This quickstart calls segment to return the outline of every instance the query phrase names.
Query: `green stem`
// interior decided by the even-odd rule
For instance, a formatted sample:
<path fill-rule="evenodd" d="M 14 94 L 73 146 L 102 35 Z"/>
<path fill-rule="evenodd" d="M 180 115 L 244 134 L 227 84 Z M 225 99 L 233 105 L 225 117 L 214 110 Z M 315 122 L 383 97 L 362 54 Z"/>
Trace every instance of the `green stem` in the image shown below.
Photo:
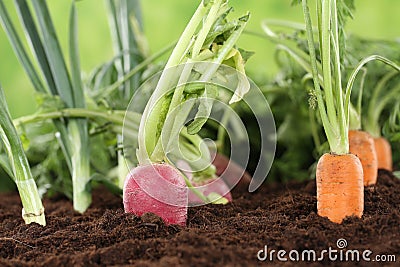
<path fill-rule="evenodd" d="M 11 119 L 2 89 L 0 87 L 0 135 L 2 139 L 12 167 L 14 177 L 20 196 L 23 208 L 22 213 L 23 218 L 26 224 L 34 222 L 44 226 L 46 225 L 44 210 L 37 188 L 36 184 L 34 180 L 20 139 Z"/>
<path fill-rule="evenodd" d="M 226 130 L 225 126 L 227 126 L 230 118 L 231 118 L 231 110 L 227 109 L 224 113 L 224 114 L 218 127 L 217 134 L 217 144 L 218 144 L 220 148 L 222 148 L 224 144 L 226 134 Z"/>
<path fill-rule="evenodd" d="M 365 58 L 361 60 L 351 74 L 347 83 L 345 94 L 345 106 L 346 118 L 350 118 L 349 117 L 350 108 L 349 110 L 350 102 L 350 98 L 354 82 L 358 74 L 363 68 L 366 64 L 372 61 L 380 61 L 396 70 L 398 72 L 400 72 L 400 68 L 397 64 L 390 60 L 384 57 L 377 55 L 372 55 L 370 56 Z"/>
<path fill-rule="evenodd" d="M 191 162 L 189 162 L 196 172 L 205 169 L 204 167 L 209 168 L 211 167 L 211 157 L 209 149 L 207 145 L 201 137 L 197 134 L 193 135 L 188 133 L 186 128 L 184 127 L 180 133 L 180 137 L 186 139 L 187 142 L 182 142 L 181 146 L 186 148 L 186 158 L 197 158 L 198 160 Z"/>
<path fill-rule="evenodd" d="M 350 111 L 349 112 L 349 130 L 361 130 L 362 128 L 362 103 L 364 84 L 367 72 L 368 71 L 364 68 L 360 70 L 364 71 L 363 72 L 361 77 L 360 86 L 357 102 L 357 106 L 355 108 L 350 102 L 349 107 Z"/>
<path fill-rule="evenodd" d="M 317 62 L 316 52 L 314 44 L 314 38 L 313 34 L 311 18 L 310 13 L 308 6 L 307 0 L 302 0 L 303 11 L 306 24 L 307 39 L 310 56 L 310 61 L 312 69 L 313 81 L 315 91 L 317 99 L 318 107 L 320 114 L 323 126 L 330 146 L 331 152 L 338 154 L 344 154 L 348 153 L 348 147 L 341 147 L 339 141 L 337 130 L 331 123 L 329 119 L 326 111 L 325 104 L 322 93 L 318 71 Z"/>
<path fill-rule="evenodd" d="M 309 55 L 301 49 L 294 45 L 292 40 L 287 39 L 287 35 L 280 35 L 273 31 L 269 26 L 269 24 L 280 26 L 287 27 L 294 30 L 306 30 L 306 25 L 299 23 L 290 22 L 286 21 L 272 20 L 264 20 L 262 23 L 262 27 L 265 33 L 266 34 L 260 34 L 255 32 L 249 31 L 243 31 L 245 33 L 266 39 L 276 44 L 278 44 L 278 48 L 282 49 L 295 59 L 306 71 L 311 73 L 311 66 L 309 67 L 305 66 L 305 62 L 309 60 Z M 318 73 L 322 73 L 322 68 L 321 64 L 317 61 L 317 67 Z M 318 31 L 311 26 L 313 33 Z M 322 76 L 320 80 L 321 85 L 322 83 Z"/>
<path fill-rule="evenodd" d="M 209 33 L 215 21 L 218 17 L 220 7 L 222 3 L 222 0 L 217 0 L 211 8 L 206 18 L 203 26 L 198 33 L 193 45 L 193 49 L 191 51 L 191 58 L 189 58 L 183 68 L 184 68 L 180 75 L 177 87 L 174 91 L 172 99 L 167 114 L 171 114 L 174 109 L 178 107 L 181 103 L 186 84 L 188 80 L 194 65 L 193 64 L 198 56 Z M 163 125 L 163 132 L 169 137 L 173 131 L 174 125 L 180 128 L 180 124 L 175 123 L 175 121 L 179 115 L 179 120 L 186 120 L 186 117 L 180 112 L 175 112 L 175 118 L 169 118 L 172 122 Z M 156 143 L 156 147 L 155 147 L 151 157 L 152 159 L 159 160 L 162 158 L 163 151 L 162 143 L 161 145 L 162 140 L 160 138 Z"/>
<path fill-rule="evenodd" d="M 346 148 L 346 151 L 349 146 L 348 142 L 349 120 L 347 120 L 344 109 L 344 101 L 342 85 L 341 68 L 340 52 L 339 29 L 338 19 L 337 8 L 336 0 L 332 0 L 331 5 L 332 19 L 332 23 L 333 33 L 332 42 L 334 54 L 334 80 L 336 97 L 337 113 L 338 114 L 334 117 L 338 119 L 340 135 L 340 147 Z M 361 116 L 359 121 L 361 125 Z"/>
<path fill-rule="evenodd" d="M 377 138 L 381 136 L 381 129 L 379 123 L 379 119 L 381 114 L 384 109 L 390 102 L 395 101 L 398 96 L 400 93 L 400 85 L 398 85 L 380 99 L 379 103 L 375 106 L 373 117 L 367 118 L 371 120 L 371 124 L 373 125 L 369 126 L 372 128 L 370 132 L 372 136 Z"/>
<path fill-rule="evenodd" d="M 349 130 L 361 130 L 362 128 L 361 118 L 360 115 L 355 107 L 350 102 L 349 109 Z"/>
<path fill-rule="evenodd" d="M 89 181 L 90 181 L 90 151 L 89 142 L 88 123 L 86 119 L 73 119 L 68 122 L 68 128 L 70 141 L 69 143 L 71 154 L 71 158 L 73 194 L 73 205 L 75 210 L 81 213 L 85 212 L 91 203 L 92 199 Z M 74 107 L 79 108 L 86 108 L 85 98 L 82 83 L 79 51 L 78 38 L 78 20 L 75 2 L 72 3 L 70 18 L 70 32 L 69 39 L 70 65 L 71 81 Z"/>
<path fill-rule="evenodd" d="M 27 52 L 24 47 L 21 39 L 18 35 L 5 6 L 4 1 L 0 1 L 0 20 L 4 30 L 8 37 L 14 51 L 22 66 L 26 72 L 34 87 L 37 91 L 45 93 L 46 91 L 45 87 L 36 70 L 33 63 L 29 57 Z"/>
<path fill-rule="evenodd" d="M 359 92 L 357 101 L 357 105 L 355 108 L 350 102 L 350 107 L 349 105 L 350 110 L 349 125 L 349 130 L 361 130 L 362 128 L 362 101 L 364 88 L 364 84 L 367 72 L 367 70 L 366 69 L 362 69 L 363 73 L 361 78 Z"/>
<path fill-rule="evenodd" d="M 175 46 L 176 42 L 172 43 L 174 44 L 169 45 L 155 54 L 147 58 L 127 73 L 119 80 L 113 84 L 103 90 L 100 90 L 99 93 L 94 96 L 95 99 L 99 99 L 104 97 L 112 93 L 116 90 L 122 85 L 136 74 L 143 70 L 145 68 L 150 64 L 162 56 L 169 51 Z"/>
<path fill-rule="evenodd" d="M 322 144 L 321 143 L 320 138 L 318 134 L 318 130 L 316 121 L 314 112 L 313 111 L 310 107 L 309 110 L 309 114 L 310 128 L 313 139 L 315 146 L 319 152 L 320 149 Z"/>
<path fill-rule="evenodd" d="M 182 175 L 188 188 L 194 193 L 195 193 L 197 197 L 198 197 L 205 203 L 209 203 L 209 201 L 207 197 L 193 186 L 191 182 L 184 173 L 183 175 Z"/>
<path fill-rule="evenodd" d="M 162 73 L 156 88 L 151 97 L 144 111 L 140 124 L 138 137 L 138 141 L 139 149 L 138 147 L 137 157 L 141 165 L 151 163 L 149 156 L 153 151 L 148 145 L 148 143 L 153 143 L 156 138 L 154 129 L 157 129 L 158 120 L 153 118 L 155 116 L 159 116 L 159 114 L 153 111 L 158 111 L 158 108 L 155 110 L 157 104 L 159 104 L 159 100 L 163 98 L 170 88 L 170 82 L 175 74 L 176 73 L 171 72 L 170 68 L 178 65 L 183 57 L 188 46 L 191 42 L 192 38 L 208 9 L 205 3 L 202 1 L 196 11 L 180 38 L 171 55 Z"/>
<path fill-rule="evenodd" d="M 331 62 L 331 19 L 332 15 L 331 8 L 331 0 L 326 0 L 322 2 L 322 13 L 318 13 L 318 15 L 321 19 L 321 28 L 319 28 L 319 31 L 322 42 L 321 45 L 321 59 L 323 75 L 323 88 L 326 96 L 325 97 L 327 112 L 330 123 L 334 129 L 339 129 L 334 99 L 332 77 Z"/>
<path fill-rule="evenodd" d="M 261 25 L 265 32 L 270 36 L 277 37 L 278 39 L 278 35 L 273 31 L 271 29 L 269 26 L 270 25 L 288 28 L 294 30 L 300 31 L 304 31 L 306 27 L 305 26 L 304 24 L 290 21 L 286 20 L 268 19 L 262 21 Z M 250 31 L 245 31 L 245 33 L 253 34 L 257 34 L 257 33 Z"/>
<path fill-rule="evenodd" d="M 125 158 L 122 149 L 121 149 L 117 151 L 117 158 L 118 166 L 117 164 L 118 174 L 118 187 L 122 190 L 125 183 L 126 178 L 129 172 L 129 170 L 126 165 L 125 162 Z M 118 144 L 122 144 L 122 136 L 118 134 L 117 139 Z"/>
<path fill-rule="evenodd" d="M 26 124 L 44 121 L 44 120 L 66 118 L 81 118 L 97 120 L 106 120 L 114 124 L 111 128 L 112 131 L 121 135 L 124 127 L 124 135 L 132 139 L 137 139 L 137 133 L 141 115 L 137 113 L 121 111 L 93 111 L 85 109 L 66 109 L 61 111 L 45 113 L 23 117 L 14 120 L 15 126 L 20 127 Z M 69 125 L 69 130 L 71 134 L 71 139 L 76 141 L 71 144 L 72 158 L 72 164 L 71 169 L 74 186 L 74 206 L 77 211 L 82 212 L 87 208 L 91 200 L 90 191 L 87 190 L 87 186 L 88 180 L 82 177 L 90 177 L 90 169 L 87 167 L 89 163 L 89 156 L 82 148 L 82 142 L 79 142 L 80 138 L 78 139 L 79 131 L 84 130 L 71 121 Z M 124 182 L 125 175 L 119 175 L 119 186 L 122 187 Z M 122 164 L 120 164 L 120 174 L 126 172 L 126 167 Z M 124 115 L 126 114 L 131 117 L 129 119 L 124 121 Z M 123 158 L 119 160 L 124 162 Z"/>
<path fill-rule="evenodd" d="M 248 13 L 240 23 L 237 28 L 235 32 L 233 32 L 229 38 L 219 50 L 217 57 L 214 59 L 205 73 L 203 73 L 199 80 L 202 83 L 207 83 L 217 71 L 220 66 L 227 56 L 231 51 L 241 35 L 246 25 L 250 15 Z M 174 128 L 167 129 L 166 133 L 168 137 L 171 132 L 178 131 L 177 127 L 181 128 L 181 124 L 175 122 L 173 125 Z M 162 146 L 159 145 L 155 148 L 159 149 L 156 152 L 160 154 L 161 152 Z"/>
<path fill-rule="evenodd" d="M 37 122 L 41 122 L 45 120 L 51 119 L 70 118 L 86 118 L 95 120 L 105 120 L 118 125 L 124 125 L 124 115 L 129 116 L 129 122 L 127 121 L 125 122 L 126 126 L 133 128 L 138 128 L 139 122 L 140 124 L 141 115 L 138 113 L 122 111 L 122 110 L 105 111 L 74 108 L 64 109 L 63 110 L 50 112 L 31 115 L 18 118 L 13 121 L 17 128 L 23 125 Z"/>
<path fill-rule="evenodd" d="M 381 102 L 381 100 L 379 97 L 389 81 L 390 80 L 397 75 L 398 75 L 398 71 L 393 71 L 388 73 L 378 82 L 372 95 L 368 106 L 367 117 L 365 121 L 364 126 L 365 130 L 370 133 L 373 137 L 377 138 L 381 136 L 381 128 L 379 124 L 379 119 L 383 108 L 381 109 L 376 108 L 378 105 L 378 101 Z"/>
<path fill-rule="evenodd" d="M 367 72 L 365 68 L 363 71 L 363 72 L 360 84 L 359 94 L 357 102 L 357 112 L 360 118 L 361 118 L 362 114 L 362 101 L 364 89 L 364 85 Z"/>
<path fill-rule="evenodd" d="M 89 142 L 87 134 L 87 124 L 82 124 L 79 119 L 74 119 L 69 122 L 68 128 L 70 139 L 71 154 L 72 170 L 73 198 L 73 202 L 74 210 L 83 213 L 88 208 L 91 203 L 91 193 L 88 187 L 90 178 L 90 163 L 89 159 L 90 151 L 88 146 Z"/>
<path fill-rule="evenodd" d="M 191 59 L 188 59 L 187 64 L 185 64 L 184 69 L 181 75 L 178 83 L 178 87 L 174 91 L 173 97 L 169 107 L 169 113 L 174 109 L 181 103 L 181 99 L 184 91 L 185 86 L 184 85 L 187 81 L 190 75 L 191 71 L 193 67 L 193 63 L 200 52 L 205 40 L 206 40 L 207 36 L 217 17 L 219 8 L 221 4 L 221 0 L 217 0 L 217 2 L 212 6 L 203 26 L 198 34 L 193 46 L 191 53 Z"/>

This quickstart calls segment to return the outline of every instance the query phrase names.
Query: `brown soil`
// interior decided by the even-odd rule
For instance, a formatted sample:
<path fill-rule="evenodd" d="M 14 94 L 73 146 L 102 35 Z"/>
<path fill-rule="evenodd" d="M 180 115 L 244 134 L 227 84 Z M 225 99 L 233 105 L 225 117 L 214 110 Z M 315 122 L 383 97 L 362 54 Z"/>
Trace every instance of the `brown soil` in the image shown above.
<path fill-rule="evenodd" d="M 24 225 L 20 216 L 21 208 L 18 196 L 14 194 L 2 194 L 0 204 L 0 266 L 253 266 L 265 264 L 292 266 L 316 266 L 325 265 L 338 266 L 339 262 L 330 262 L 327 256 L 325 262 L 278 262 L 276 258 L 273 263 L 267 261 L 263 262 L 257 261 L 257 252 L 268 245 L 268 250 L 300 250 L 311 249 L 319 252 L 330 247 L 337 250 L 336 241 L 340 238 L 347 239 L 348 249 L 370 250 L 374 252 L 371 257 L 378 254 L 396 254 L 397 263 L 386 263 L 387 266 L 399 266 L 400 254 L 400 181 L 389 173 L 381 171 L 376 187 L 365 191 L 365 212 L 361 219 L 347 218 L 342 225 L 338 225 L 316 215 L 315 182 L 294 183 L 283 186 L 266 186 L 256 193 L 235 192 L 235 202 L 224 206 L 210 205 L 190 209 L 188 219 L 187 227 L 165 226 L 156 215 L 147 214 L 140 218 L 123 212 L 121 199 L 110 194 L 101 189 L 94 192 L 94 205 L 83 215 L 74 213 L 70 202 L 63 198 L 45 200 L 48 226 L 44 228 L 35 224 L 31 225 Z M 376 262 L 341 262 L 339 266 L 382 266 Z"/>

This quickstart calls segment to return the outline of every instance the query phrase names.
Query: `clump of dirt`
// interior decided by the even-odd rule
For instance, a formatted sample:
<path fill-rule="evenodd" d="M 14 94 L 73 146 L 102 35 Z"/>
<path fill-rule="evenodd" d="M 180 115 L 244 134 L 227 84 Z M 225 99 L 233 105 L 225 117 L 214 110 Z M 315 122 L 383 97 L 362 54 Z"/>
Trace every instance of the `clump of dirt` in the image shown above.
<path fill-rule="evenodd" d="M 365 190 L 365 211 L 362 218 L 348 218 L 340 225 L 318 216 L 316 212 L 315 181 L 282 185 L 269 185 L 252 194 L 242 191 L 234 192 L 235 201 L 225 206 L 209 205 L 189 209 L 187 228 L 164 224 L 160 218 L 152 214 L 146 214 L 140 218 L 133 215 L 124 213 L 121 199 L 102 189 L 95 190 L 93 204 L 83 216 L 73 212 L 71 203 L 67 199 L 61 198 L 48 199 L 44 201 L 48 224 L 45 228 L 35 224 L 25 225 L 20 217 L 21 205 L 17 194 L 2 194 L 0 205 L 0 266 L 255 266 L 261 263 L 256 254 L 267 246 L 267 251 L 275 250 L 296 251 L 311 250 L 319 252 L 330 247 L 339 251 L 337 241 L 343 238 L 347 243 L 345 250 L 372 250 L 371 259 L 378 255 L 395 255 L 400 262 L 400 180 L 388 172 L 380 171 L 377 186 Z M 275 255 L 274 262 L 267 259 L 262 263 L 277 266 L 306 266 L 338 265 L 326 256 L 323 262 L 296 262 L 292 261 L 286 262 L 279 262 Z M 354 262 L 340 262 L 344 266 L 365 266 L 366 261 Z M 381 266 L 383 263 L 370 262 L 368 266 Z M 386 266 L 397 266 L 395 262 L 387 262 Z"/>

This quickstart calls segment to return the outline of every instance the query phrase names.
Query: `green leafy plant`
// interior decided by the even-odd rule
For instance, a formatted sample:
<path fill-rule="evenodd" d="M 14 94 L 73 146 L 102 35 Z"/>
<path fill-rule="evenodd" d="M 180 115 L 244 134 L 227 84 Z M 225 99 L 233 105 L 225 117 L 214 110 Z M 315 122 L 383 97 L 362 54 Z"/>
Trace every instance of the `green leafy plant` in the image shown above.
<path fill-rule="evenodd" d="M 187 188 L 185 189 L 185 181 L 190 189 L 195 190 L 191 183 L 200 177 L 205 181 L 215 178 L 215 168 L 211 165 L 200 171 L 194 166 L 189 166 L 194 169 L 193 180 L 178 172 L 171 158 L 172 151 L 179 146 L 182 154 L 177 157 L 183 161 L 199 157 L 209 158 L 210 154 L 207 147 L 202 146 L 202 139 L 197 135 L 209 118 L 213 104 L 213 100 L 218 96 L 218 87 L 210 83 L 211 79 L 216 75 L 221 64 L 229 64 L 234 66 L 238 72 L 244 74 L 244 61 L 239 50 L 234 47 L 249 18 L 248 14 L 236 20 L 228 21 L 227 16 L 231 11 L 226 0 L 202 1 L 181 36 L 170 56 L 145 107 L 140 123 L 137 139 L 138 147 L 136 155 L 139 165 L 133 169 L 125 183 L 124 190 L 124 203 L 125 211 L 140 215 L 146 212 L 154 212 L 161 216 L 168 223 L 185 224 L 187 209 Z M 250 88 L 247 80 L 240 75 L 236 92 L 231 97 L 230 104 L 240 101 Z M 223 196 L 214 193 L 205 196 L 195 191 L 204 202 L 218 202 Z M 186 124 L 189 113 L 196 107 L 194 103 L 198 103 L 196 114 L 191 122 Z M 204 67 L 195 64 L 200 62 L 207 63 Z M 198 78 L 193 81 L 192 75 Z M 159 192 L 166 193 L 159 196 Z M 156 199 L 154 194 L 160 197 Z M 170 184 L 176 185 L 171 188 Z M 194 163 L 189 161 L 189 165 Z"/>
<path fill-rule="evenodd" d="M 21 38 L 17 33 L 14 26 L 3 3 L 0 7 L 0 15 L 2 23 L 16 54 L 37 92 L 59 98 L 63 106 L 69 108 L 85 108 L 86 104 L 82 84 L 78 51 L 77 28 L 77 20 L 75 2 L 73 2 L 70 15 L 69 34 L 69 63 L 70 70 L 68 70 L 51 18 L 47 5 L 45 1 L 35 0 L 31 2 L 37 19 L 35 22 L 27 1 L 23 0 L 16 0 L 15 5 L 18 12 L 20 21 L 24 28 L 26 40 L 31 44 L 32 53 L 36 61 L 32 61 L 23 45 Z M 72 177 L 74 209 L 83 213 L 91 203 L 91 195 L 88 182 L 90 178 L 89 151 L 89 143 L 87 123 L 86 119 L 77 118 L 69 120 L 53 120 L 54 124 L 57 130 L 56 136 L 60 142 L 66 162 Z M 36 70 L 35 65 L 39 66 L 40 71 Z"/>
<path fill-rule="evenodd" d="M 347 93 L 350 86 L 354 88 L 359 98 L 354 100 L 355 105 L 349 102 L 349 129 L 361 129 L 362 111 L 366 128 L 372 128 L 367 126 L 367 121 L 375 121 L 375 126 L 377 120 L 371 117 L 381 112 L 385 104 L 381 103 L 376 110 L 375 108 L 377 101 L 378 91 L 374 88 L 378 80 L 382 78 L 389 70 L 380 64 L 371 61 L 382 61 L 395 69 L 399 67 L 393 62 L 382 56 L 375 56 L 365 57 L 369 54 L 381 53 L 385 56 L 395 59 L 398 58 L 395 42 L 385 41 L 378 41 L 368 40 L 353 36 L 347 37 L 344 33 L 344 27 L 347 17 L 352 17 L 352 12 L 354 8 L 352 1 L 337 1 L 338 8 L 339 40 L 339 57 L 342 77 L 349 77 L 350 83 L 347 87 Z M 305 34 L 305 24 L 287 21 L 271 20 L 264 20 L 262 24 L 266 36 L 262 36 L 277 44 L 276 59 L 281 66 L 290 66 L 289 72 L 280 74 L 275 85 L 270 85 L 266 92 L 270 94 L 286 92 L 287 96 L 292 98 L 292 103 L 295 103 L 292 96 L 295 95 L 295 100 L 305 102 L 305 92 L 309 91 L 309 101 L 312 106 L 316 106 L 317 102 L 316 93 L 310 90 L 308 80 L 310 79 L 311 67 L 307 62 L 309 51 Z M 312 123 L 313 119 L 311 113 L 309 127 L 311 130 L 315 145 L 319 147 L 318 154 L 326 150 L 324 143 L 320 141 L 319 129 L 315 129 L 315 125 L 320 128 L 319 124 Z M 321 59 L 318 54 L 322 48 L 321 45 L 315 47 L 317 53 L 317 68 L 319 73 L 323 73 L 323 67 L 320 63 Z M 298 88 L 304 90 L 303 94 L 298 93 L 297 96 L 289 91 Z M 361 79 L 356 79 L 357 74 L 361 69 L 363 72 Z M 317 35 L 317 28 L 312 28 L 313 35 Z M 273 31 L 273 27 L 280 28 L 279 32 Z M 322 122 L 320 116 L 317 116 L 318 121 Z M 343 42 L 343 37 L 346 37 L 346 43 Z M 278 159 L 275 164 L 280 163 Z M 288 84 L 292 88 L 287 88 Z M 368 66 L 364 66 L 369 62 Z M 301 100 L 298 96 L 302 96 Z M 386 99 L 390 99 L 389 95 Z M 325 88 L 323 92 L 325 95 Z M 281 127 L 285 125 L 284 122 Z"/>

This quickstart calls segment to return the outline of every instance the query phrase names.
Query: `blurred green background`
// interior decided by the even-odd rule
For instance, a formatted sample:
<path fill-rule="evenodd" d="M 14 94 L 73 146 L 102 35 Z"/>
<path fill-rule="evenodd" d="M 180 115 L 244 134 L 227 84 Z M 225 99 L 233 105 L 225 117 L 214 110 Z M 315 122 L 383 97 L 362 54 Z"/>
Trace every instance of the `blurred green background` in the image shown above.
<path fill-rule="evenodd" d="M 200 1 L 190 0 L 143 0 L 142 5 L 145 33 L 148 39 L 151 52 L 156 52 L 177 39 Z M 100 0 L 85 0 L 78 3 L 80 37 L 80 48 L 83 71 L 87 73 L 97 65 L 106 61 L 111 58 L 113 53 L 112 48 L 105 2 Z M 356 8 L 355 19 L 349 22 L 348 31 L 365 37 L 377 39 L 393 39 L 400 38 L 400 0 L 356 0 Z M 16 117 L 34 112 L 35 104 L 32 87 L 14 55 L 3 30 L 0 29 L 0 82 L 5 90 L 12 116 Z M 239 16 L 250 10 L 252 16 L 247 29 L 261 33 L 260 22 L 264 18 L 288 19 L 302 22 L 302 13 L 300 7 L 290 7 L 291 0 L 230 0 L 231 4 L 235 9 L 234 15 Z M 256 55 L 248 62 L 248 71 L 250 77 L 265 78 L 271 77 L 276 73 L 277 69 L 272 59 L 274 46 L 264 39 L 248 35 L 243 35 L 239 43 L 242 48 L 256 52 Z M 52 0 L 48 2 L 64 51 L 67 50 L 67 33 L 69 10 L 71 0 Z M 4 0 L 5 4 L 9 7 L 14 19 L 16 18 L 12 0 Z"/>

